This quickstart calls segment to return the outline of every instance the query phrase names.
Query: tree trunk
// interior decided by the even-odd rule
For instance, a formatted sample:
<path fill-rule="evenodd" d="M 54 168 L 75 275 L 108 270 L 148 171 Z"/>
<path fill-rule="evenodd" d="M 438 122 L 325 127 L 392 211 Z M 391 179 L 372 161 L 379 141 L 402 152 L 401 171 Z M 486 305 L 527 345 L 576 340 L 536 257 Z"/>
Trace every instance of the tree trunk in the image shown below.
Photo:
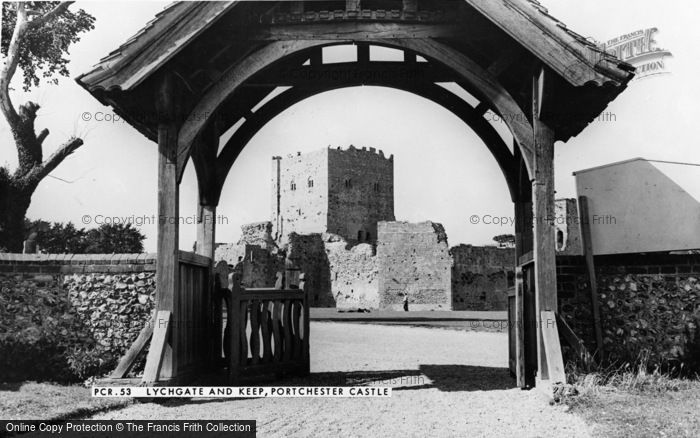
<path fill-rule="evenodd" d="M 9 252 L 21 253 L 23 249 L 24 233 L 25 235 L 24 224 L 25 214 L 29 207 L 33 190 L 21 187 L 17 187 L 10 178 L 4 178 L 0 174 L 0 250 L 5 250 Z"/>

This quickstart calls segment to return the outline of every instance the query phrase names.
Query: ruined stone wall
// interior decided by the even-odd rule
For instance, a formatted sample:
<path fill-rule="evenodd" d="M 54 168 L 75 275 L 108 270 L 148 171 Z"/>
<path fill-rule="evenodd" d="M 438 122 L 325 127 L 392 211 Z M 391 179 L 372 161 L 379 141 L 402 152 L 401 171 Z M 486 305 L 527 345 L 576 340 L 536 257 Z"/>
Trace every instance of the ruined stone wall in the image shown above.
<path fill-rule="evenodd" d="M 285 268 L 284 259 L 281 255 L 255 245 L 245 245 L 244 250 L 244 257 L 237 263 L 233 264 L 233 271 L 240 273 L 241 283 L 242 286 L 248 288 L 271 288 L 275 286 L 278 272 L 283 272 Z"/>
<path fill-rule="evenodd" d="M 612 359 L 624 360 L 635 360 L 641 351 L 646 350 L 650 353 L 650 365 L 676 364 L 683 363 L 687 366 L 700 359 L 700 340 L 698 330 L 700 313 L 700 254 L 674 255 L 653 253 L 595 257 L 598 294 L 605 349 Z M 595 340 L 592 322 L 589 284 L 583 257 L 567 257 L 557 256 L 558 303 L 560 312 L 567 322 L 586 343 L 591 352 L 595 350 Z"/>
<path fill-rule="evenodd" d="M 566 255 L 583 255 L 583 245 L 581 233 L 580 223 L 576 199 L 560 199 L 555 201 L 555 214 L 556 250 L 557 254 Z"/>
<path fill-rule="evenodd" d="M 272 237 L 273 224 L 269 221 L 264 221 L 255 223 L 245 224 L 241 226 L 242 233 L 237 245 L 254 245 L 272 251 L 274 251 L 277 247 L 276 243 Z"/>
<path fill-rule="evenodd" d="M 330 267 L 331 285 L 336 307 L 341 309 L 346 308 L 359 308 L 374 309 L 379 308 L 380 301 L 379 296 L 378 271 L 377 259 L 374 248 L 370 243 L 349 243 L 337 235 L 328 235 L 325 245 Z"/>
<path fill-rule="evenodd" d="M 430 222 L 415 223 L 399 222 L 379 222 L 378 229 L 377 256 L 378 260 L 380 307 L 401 310 L 404 296 L 408 296 L 410 309 L 419 310 L 439 309 L 450 310 L 452 305 L 451 292 L 451 260 L 448 248 L 447 237 L 441 224 Z"/>
<path fill-rule="evenodd" d="M 306 278 L 305 288 L 309 293 L 310 306 L 314 307 L 335 307 L 336 303 L 332 293 L 331 285 L 330 264 L 326 251 L 322 234 L 318 233 L 303 235 L 291 233 L 288 237 L 287 259 L 293 266 L 298 268 L 305 274 Z"/>
<path fill-rule="evenodd" d="M 340 235 L 349 240 L 369 241 L 374 242 L 377 238 L 377 221 L 394 221 L 393 170 L 393 156 L 386 158 L 383 153 L 372 148 L 357 149 L 351 146 L 346 150 L 336 149 L 328 149 L 328 179 L 329 183 L 328 212 L 328 232 Z"/>
<path fill-rule="evenodd" d="M 508 288 L 514 285 L 515 250 L 512 248 L 482 247 L 467 245 L 461 245 L 450 248 L 450 252 L 453 262 L 451 279 L 452 287 L 453 310 L 507 310 Z"/>
<path fill-rule="evenodd" d="M 222 260 L 226 262 L 241 274 L 241 282 L 244 287 L 271 287 L 275 284 L 277 272 L 284 270 L 284 258 L 279 253 L 279 249 L 271 236 L 272 226 L 270 221 L 246 224 L 241 227 L 242 231 L 241 237 L 236 244 L 217 244 L 215 251 L 215 263 Z"/>
<path fill-rule="evenodd" d="M 307 234 L 324 232 L 327 228 L 328 204 L 328 149 L 304 154 L 291 155 L 279 159 L 279 185 L 276 173 L 273 169 L 272 184 L 273 211 L 272 209 L 273 237 L 284 243 L 287 236 L 291 233 Z M 279 216 L 277 210 L 276 199 L 279 186 Z M 273 166 L 277 165 L 273 160 Z"/>

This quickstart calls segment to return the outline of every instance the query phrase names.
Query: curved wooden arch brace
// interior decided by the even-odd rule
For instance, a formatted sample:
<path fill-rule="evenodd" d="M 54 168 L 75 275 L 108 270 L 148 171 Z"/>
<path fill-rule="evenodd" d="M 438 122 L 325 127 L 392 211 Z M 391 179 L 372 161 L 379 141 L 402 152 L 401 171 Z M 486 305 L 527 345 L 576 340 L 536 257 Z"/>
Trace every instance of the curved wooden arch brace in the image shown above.
<path fill-rule="evenodd" d="M 202 97 L 191 112 L 180 129 L 178 135 L 178 150 L 177 154 L 178 172 L 178 181 L 181 181 L 190 152 L 193 143 L 201 132 L 207 122 L 207 118 L 202 115 L 212 115 L 232 92 L 243 83 L 261 70 L 286 57 L 300 51 L 314 47 L 339 43 L 335 41 L 293 40 L 295 41 L 275 41 L 265 46 L 241 60 L 224 74 Z"/>
<path fill-rule="evenodd" d="M 533 137 L 533 128 L 528 118 L 510 94 L 504 89 L 493 75 L 457 50 L 431 39 L 410 39 L 400 40 L 388 39 L 374 42 L 392 45 L 397 45 L 432 58 L 455 71 L 459 75 L 463 77 L 471 85 L 480 91 L 508 126 L 520 149 L 528 170 L 531 180 L 534 176 L 534 163 L 535 151 Z"/>
<path fill-rule="evenodd" d="M 383 45 L 411 50 L 424 57 L 433 59 L 452 69 L 456 74 L 481 92 L 496 112 L 501 116 L 515 138 L 525 160 L 529 175 L 534 175 L 534 158 L 533 129 L 525 115 L 512 97 L 503 87 L 494 76 L 478 65 L 469 58 L 457 50 L 431 39 L 367 39 L 365 43 Z M 232 92 L 259 71 L 297 52 L 312 48 L 343 43 L 337 40 L 295 40 L 293 41 L 277 41 L 263 47 L 242 60 L 228 71 L 224 75 L 202 98 L 191 112 L 187 120 L 180 129 L 178 137 L 178 180 L 180 180 L 193 142 L 206 124 L 206 118 L 197 116 L 203 114 L 213 114 Z"/>
<path fill-rule="evenodd" d="M 217 193 L 218 182 L 216 178 L 216 163 L 219 141 L 219 133 L 217 123 L 210 123 L 205 128 L 201 135 L 196 138 L 191 149 L 191 157 L 197 180 L 199 199 L 199 204 L 203 206 L 214 206 L 218 205 L 218 196 L 212 197 L 212 195 Z"/>
<path fill-rule="evenodd" d="M 432 83 L 394 84 L 384 84 L 378 83 L 373 85 L 384 86 L 412 93 L 432 101 L 442 106 L 454 114 L 467 124 L 481 139 L 491 151 L 506 179 L 511 199 L 515 201 L 518 194 L 518 170 L 516 160 L 503 140 L 493 127 L 482 116 L 478 111 L 458 96 L 438 85 Z M 312 96 L 336 89 L 363 85 L 359 83 L 345 83 L 337 86 L 321 86 L 316 88 L 296 87 L 285 91 L 268 102 L 243 123 L 228 141 L 217 158 L 217 168 L 218 190 L 214 197 L 218 200 L 223 186 L 233 164 L 242 150 L 248 143 L 268 122 L 293 105 Z"/>

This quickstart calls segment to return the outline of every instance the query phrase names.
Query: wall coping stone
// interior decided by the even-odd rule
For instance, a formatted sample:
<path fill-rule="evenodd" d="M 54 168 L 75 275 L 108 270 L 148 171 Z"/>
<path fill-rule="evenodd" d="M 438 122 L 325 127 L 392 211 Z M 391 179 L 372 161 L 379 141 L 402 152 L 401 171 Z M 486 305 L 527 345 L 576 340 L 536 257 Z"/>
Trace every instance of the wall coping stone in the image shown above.
<path fill-rule="evenodd" d="M 0 265 L 4 265 L 0 272 L 31 273 L 98 273 L 102 272 L 109 273 L 155 271 L 157 253 L 125 254 L 34 254 L 0 253 Z"/>

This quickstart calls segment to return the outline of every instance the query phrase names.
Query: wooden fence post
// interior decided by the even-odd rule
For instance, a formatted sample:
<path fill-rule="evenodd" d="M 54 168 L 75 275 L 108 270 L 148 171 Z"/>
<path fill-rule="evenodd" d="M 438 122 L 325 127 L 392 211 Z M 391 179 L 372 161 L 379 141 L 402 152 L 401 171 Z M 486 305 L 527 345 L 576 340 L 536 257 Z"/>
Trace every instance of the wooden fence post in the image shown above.
<path fill-rule="evenodd" d="M 246 334 L 241 332 L 241 318 L 246 316 L 241 311 L 241 290 L 240 281 L 237 281 L 237 277 L 233 276 L 227 314 L 227 330 L 229 333 L 230 356 L 229 354 L 229 380 L 230 384 L 234 385 L 238 384 L 240 376 L 241 359 L 241 337 Z"/>
<path fill-rule="evenodd" d="M 305 282 L 305 274 L 301 273 L 299 279 L 299 287 L 304 293 L 303 316 L 303 328 L 304 334 L 302 352 L 303 350 L 302 356 L 304 363 L 302 374 L 306 376 L 310 374 L 310 323 L 309 300 L 309 292 Z"/>

